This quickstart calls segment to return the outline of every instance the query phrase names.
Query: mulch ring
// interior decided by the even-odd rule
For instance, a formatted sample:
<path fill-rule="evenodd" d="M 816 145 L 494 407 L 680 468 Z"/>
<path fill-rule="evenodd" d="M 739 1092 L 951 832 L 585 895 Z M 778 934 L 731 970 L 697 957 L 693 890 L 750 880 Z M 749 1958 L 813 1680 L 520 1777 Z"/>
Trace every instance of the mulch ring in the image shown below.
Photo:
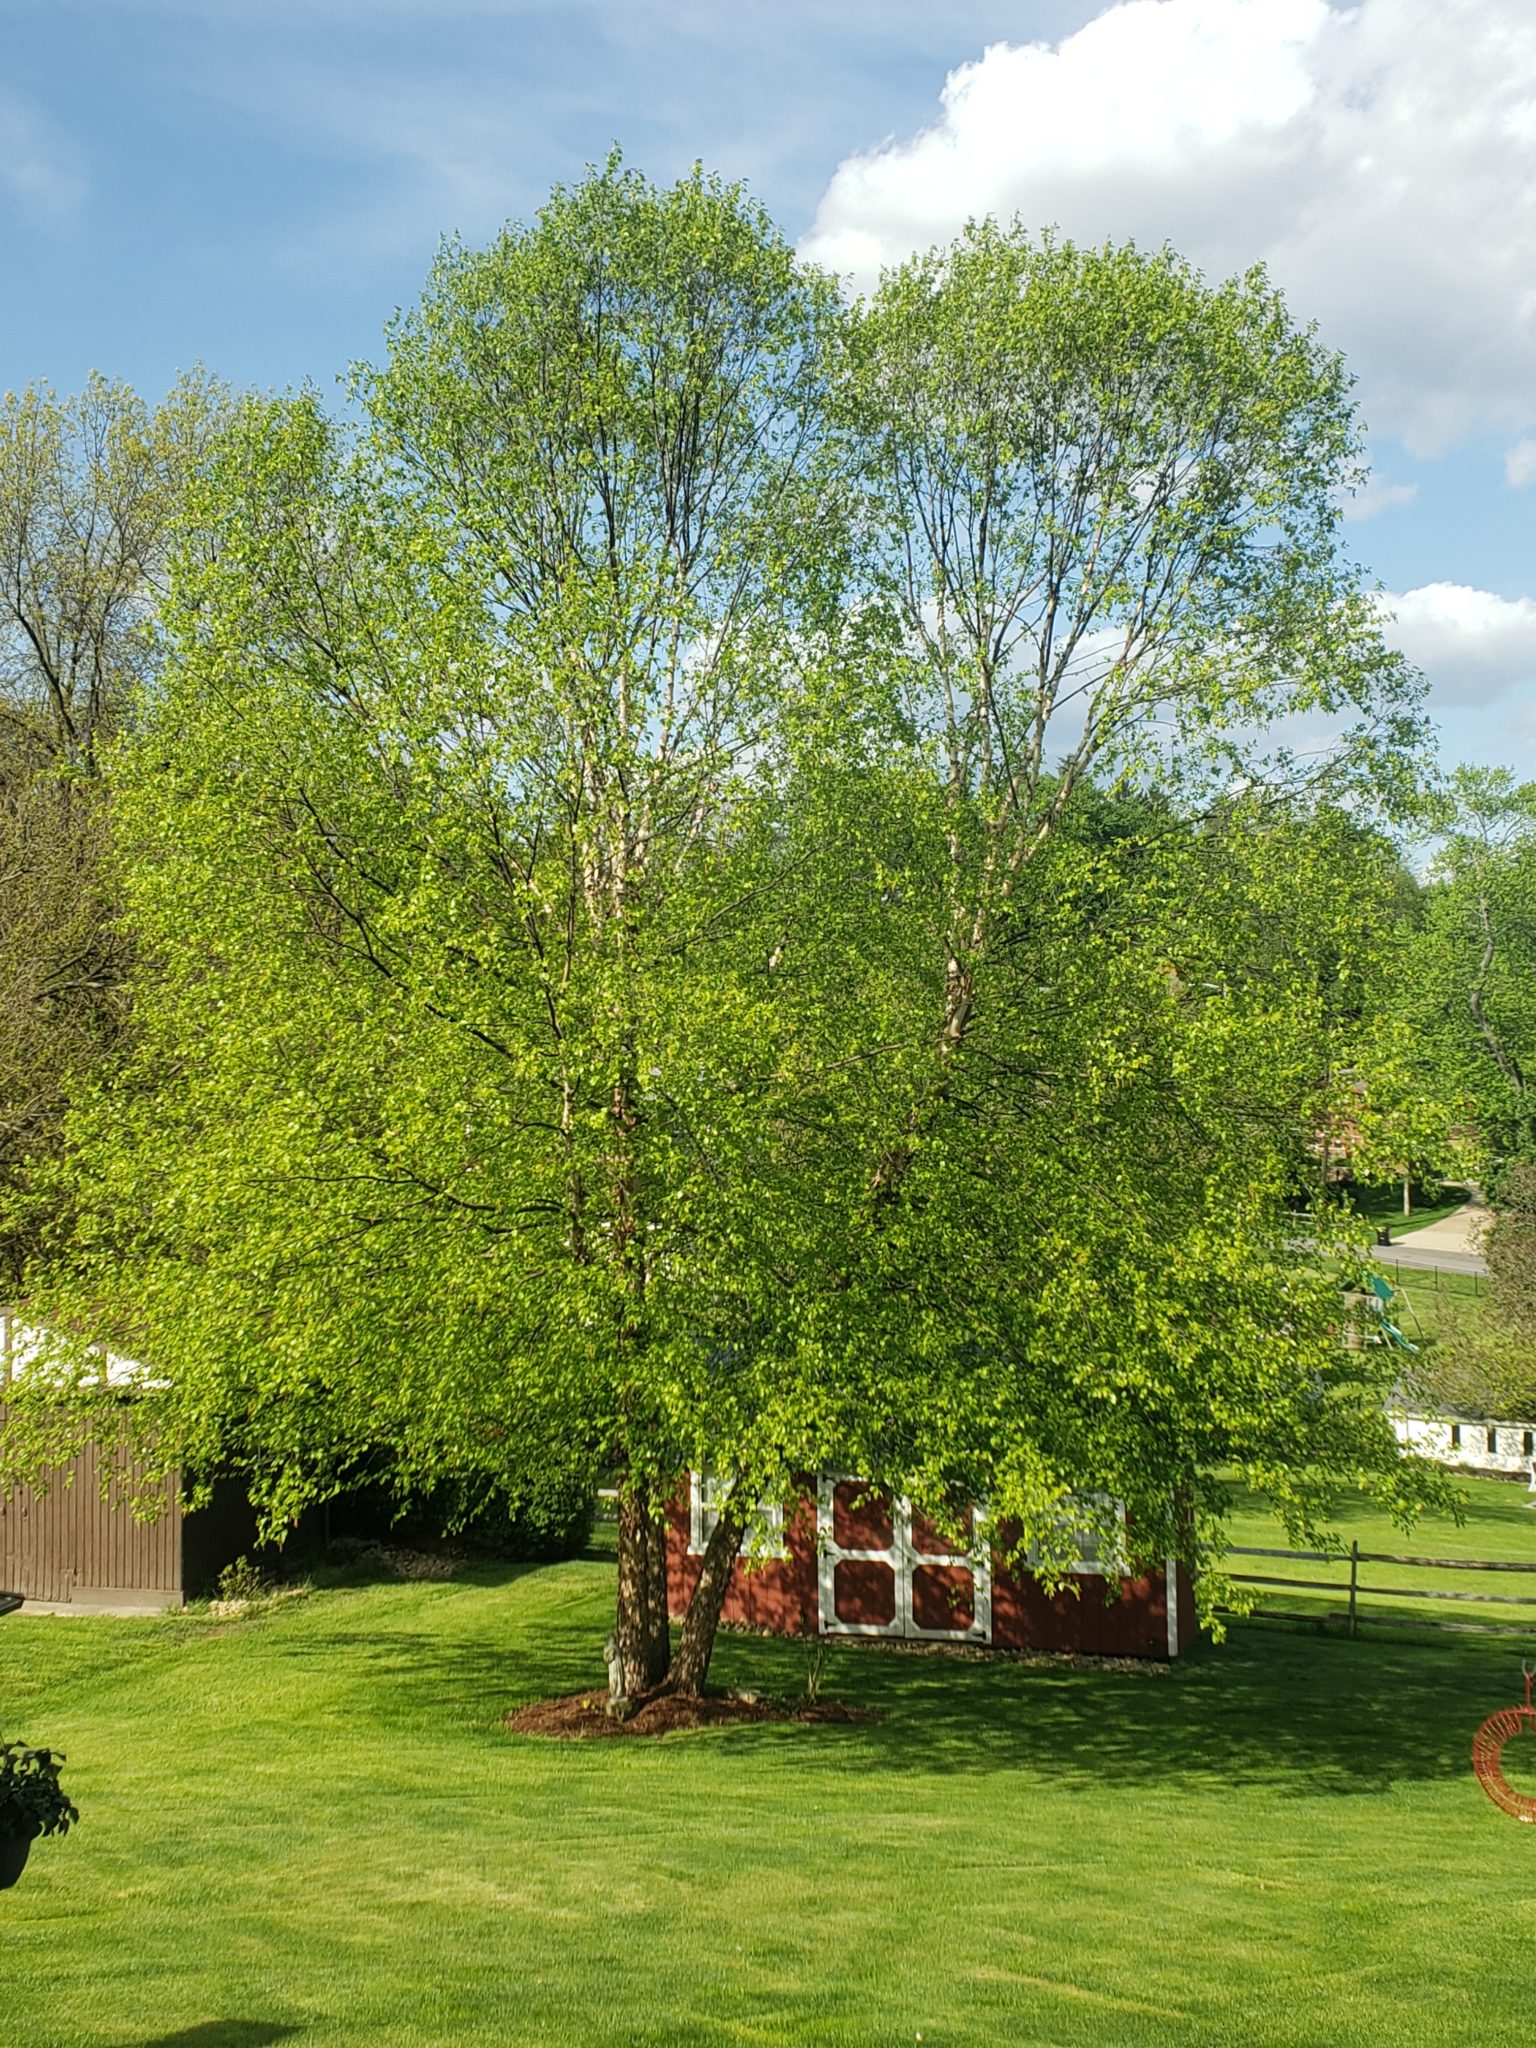
<path fill-rule="evenodd" d="M 750 1692 L 719 1692 L 693 1698 L 660 1691 L 641 1700 L 627 1719 L 619 1720 L 606 1712 L 607 1695 L 601 1692 L 584 1692 L 527 1705 L 506 1717 L 505 1724 L 512 1733 L 570 1740 L 640 1736 L 658 1737 L 680 1730 L 740 1723 L 785 1722 L 832 1724 L 867 1724 L 879 1718 L 869 1711 L 830 1701 L 787 1703 Z"/>

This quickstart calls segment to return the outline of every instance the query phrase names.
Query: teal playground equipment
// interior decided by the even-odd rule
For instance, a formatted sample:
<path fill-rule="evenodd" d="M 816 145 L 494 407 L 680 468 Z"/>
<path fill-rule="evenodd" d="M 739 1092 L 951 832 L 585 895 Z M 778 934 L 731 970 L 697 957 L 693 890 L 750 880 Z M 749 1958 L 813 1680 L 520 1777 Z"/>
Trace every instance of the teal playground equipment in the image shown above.
<path fill-rule="evenodd" d="M 1410 1355 L 1418 1355 L 1419 1345 L 1409 1340 L 1400 1326 L 1399 1298 L 1409 1314 L 1413 1313 L 1411 1303 L 1380 1274 L 1370 1272 L 1366 1277 L 1367 1288 L 1366 1307 L 1375 1319 L 1377 1341 L 1384 1342 Z"/>

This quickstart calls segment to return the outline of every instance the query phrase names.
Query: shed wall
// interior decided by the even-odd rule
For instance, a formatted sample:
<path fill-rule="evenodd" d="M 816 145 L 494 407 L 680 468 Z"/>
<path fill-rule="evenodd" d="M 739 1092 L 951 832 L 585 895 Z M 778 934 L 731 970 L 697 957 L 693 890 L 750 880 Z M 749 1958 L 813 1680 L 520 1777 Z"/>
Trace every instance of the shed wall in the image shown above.
<path fill-rule="evenodd" d="M 59 1467 L 45 1493 L 22 1486 L 0 1495 L 0 1588 L 46 1602 L 100 1606 L 178 1606 L 182 1597 L 182 1522 L 173 1478 L 157 1487 L 160 1512 L 153 1522 L 137 1522 L 118 1492 L 101 1499 L 102 1466 L 97 1450 L 90 1449 Z"/>
<path fill-rule="evenodd" d="M 1003 1565 L 993 1553 L 990 1589 L 990 1645 L 1000 1649 L 1034 1649 L 1166 1660 L 1188 1648 L 1196 1637 L 1193 1584 L 1184 1566 L 1111 1582 L 1099 1573 L 1077 1572 L 1069 1585 L 1050 1595 L 1033 1575 Z M 817 1633 L 821 1627 L 816 1506 L 812 1497 L 803 1494 L 786 1513 L 783 1559 L 737 1560 L 723 1610 L 724 1621 L 792 1635 Z M 683 1615 L 697 1582 L 702 1559 L 690 1552 L 690 1497 L 685 1491 L 670 1506 L 667 1527 L 669 1604 L 674 1619 Z M 886 1609 L 870 1610 L 869 1621 L 880 1625 L 888 1620 Z"/>
<path fill-rule="evenodd" d="M 20 1487 L 0 1496 L 0 1585 L 37 1602 L 161 1606 L 178 1605 L 182 1598 L 182 1522 L 173 1478 L 156 1489 L 161 1510 L 153 1521 L 138 1521 L 118 1494 L 102 1499 L 100 1457 L 93 1446 L 58 1470 L 46 1493 Z"/>
<path fill-rule="evenodd" d="M 785 1558 L 739 1559 L 733 1571 L 721 1618 L 732 1625 L 760 1628 L 785 1635 L 816 1634 L 818 1626 L 818 1609 L 815 1508 L 804 1496 L 785 1514 Z M 690 1553 L 690 1500 L 685 1492 L 674 1501 L 667 1516 L 669 1609 L 675 1618 L 684 1612 L 696 1585 L 703 1559 Z"/>

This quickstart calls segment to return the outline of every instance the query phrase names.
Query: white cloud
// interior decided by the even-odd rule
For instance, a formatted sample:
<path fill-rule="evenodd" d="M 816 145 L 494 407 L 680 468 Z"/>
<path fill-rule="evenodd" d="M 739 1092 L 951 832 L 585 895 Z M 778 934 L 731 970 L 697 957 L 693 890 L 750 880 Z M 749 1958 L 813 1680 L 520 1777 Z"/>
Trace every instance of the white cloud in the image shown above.
<path fill-rule="evenodd" d="M 1536 481 L 1536 438 L 1525 437 L 1507 451 L 1505 461 L 1506 482 L 1512 487 L 1518 489 L 1524 488 Z"/>
<path fill-rule="evenodd" d="M 1381 602 L 1394 618 L 1385 628 L 1387 639 L 1425 672 L 1438 703 L 1487 704 L 1520 684 L 1536 680 L 1536 602 L 1527 597 L 1511 599 L 1467 585 L 1436 581 L 1399 595 L 1385 594 Z"/>
<path fill-rule="evenodd" d="M 1228 274 L 1264 258 L 1300 317 L 1319 319 L 1326 338 L 1347 350 L 1373 430 L 1401 435 L 1417 453 L 1437 454 L 1478 424 L 1521 430 L 1536 423 L 1536 8 L 1527 0 L 1365 0 L 1343 12 L 1319 0 L 1122 0 L 1058 43 L 998 44 L 949 75 L 935 125 L 842 163 L 824 194 L 805 252 L 866 285 L 884 264 L 951 235 L 971 215 L 1015 213 L 1081 240 L 1130 237 L 1150 246 L 1169 240 L 1213 273 Z"/>
<path fill-rule="evenodd" d="M 46 124 L 8 93 L 0 89 L 0 189 L 7 190 L 26 210 L 46 219 L 57 219 L 74 211 L 83 197 L 86 183 L 76 152 Z"/>

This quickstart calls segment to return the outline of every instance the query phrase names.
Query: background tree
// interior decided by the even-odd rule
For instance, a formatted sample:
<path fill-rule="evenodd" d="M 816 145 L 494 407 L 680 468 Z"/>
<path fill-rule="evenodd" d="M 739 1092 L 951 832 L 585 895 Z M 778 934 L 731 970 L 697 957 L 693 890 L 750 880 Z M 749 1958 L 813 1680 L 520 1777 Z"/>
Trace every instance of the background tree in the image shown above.
<path fill-rule="evenodd" d="M 755 1498 L 836 1462 L 945 1508 L 981 1491 L 1048 1573 L 1066 1571 L 1085 1493 L 1129 1504 L 1134 1557 L 1208 1554 L 1231 1463 L 1304 1520 L 1328 1477 L 1362 1476 L 1402 1506 L 1420 1484 L 1385 1426 L 1374 1357 L 1340 1350 L 1331 1285 L 1295 1264 L 1280 1203 L 1313 1015 L 1297 1011 L 1287 949 L 1254 941 L 1252 907 L 1280 884 L 1259 817 L 1264 720 L 1318 704 L 1360 711 L 1358 752 L 1411 735 L 1411 689 L 1335 550 L 1334 489 L 1354 458 L 1342 371 L 1256 278 L 1211 292 L 1171 255 L 1071 251 L 991 228 L 893 277 L 853 324 L 754 206 L 700 172 L 665 192 L 611 163 L 481 254 L 451 248 L 359 393 L 369 427 L 354 449 L 308 399 L 247 407 L 195 509 L 210 546 L 182 558 L 168 612 L 171 657 L 115 767 L 144 1040 L 79 1115 L 65 1182 L 83 1212 L 52 1277 L 57 1318 L 141 1349 L 156 1383 L 93 1417 L 196 1469 L 243 1464 L 276 1522 L 382 1442 L 412 1479 L 573 1443 L 619 1475 L 619 1643 L 633 1690 L 668 1671 L 662 1508 L 689 1464 L 729 1479 L 670 1678 L 702 1686 L 725 1585 Z M 38 1373 L 25 1388 L 12 1456 L 47 1442 L 57 1388 Z M 1246 849 L 1246 880 L 1199 908 L 1219 845 Z M 1221 797 L 1229 838 L 1191 827 Z M 1061 715 L 1080 723 L 1053 772 Z"/>
<path fill-rule="evenodd" d="M 17 1221 L 14 1198 L 32 1160 L 56 1150 L 68 1076 L 89 1068 L 118 1042 L 126 1014 L 127 938 L 114 924 L 104 865 L 108 820 L 98 771 L 102 747 L 117 732 L 150 666 L 153 616 L 179 496 L 225 409 L 224 394 L 202 377 L 185 378 L 155 410 L 120 383 L 96 376 L 79 396 L 61 399 L 39 385 L 0 399 L 0 1182 L 9 1215 L 0 1240 L 5 1285 L 14 1286 L 29 1240 Z"/>
<path fill-rule="evenodd" d="M 1536 1056 L 1536 785 L 1518 785 L 1508 771 L 1460 767 L 1449 780 L 1443 841 L 1431 867 L 1423 926 L 1410 955 L 1409 998 L 1414 1025 L 1434 1066 L 1439 1092 L 1458 1106 L 1463 1120 L 1476 1128 L 1488 1163 L 1536 1154 L 1530 1075 Z"/>
<path fill-rule="evenodd" d="M 1408 1398 L 1428 1410 L 1514 1421 L 1536 1416 L 1536 1164 L 1520 1158 L 1509 1160 L 1500 1178 L 1498 1208 L 1483 1225 L 1482 1246 L 1487 1262 L 1487 1276 L 1480 1300 L 1445 1303 L 1435 1337 L 1406 1376 Z"/>

